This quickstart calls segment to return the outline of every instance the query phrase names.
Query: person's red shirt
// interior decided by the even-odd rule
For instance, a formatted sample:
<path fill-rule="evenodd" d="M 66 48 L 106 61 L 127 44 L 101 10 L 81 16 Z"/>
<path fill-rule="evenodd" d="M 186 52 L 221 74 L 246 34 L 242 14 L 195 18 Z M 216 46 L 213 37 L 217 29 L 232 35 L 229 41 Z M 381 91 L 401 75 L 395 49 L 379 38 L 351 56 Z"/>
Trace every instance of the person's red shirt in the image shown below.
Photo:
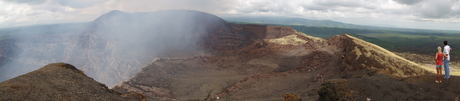
<path fill-rule="evenodd" d="M 436 62 L 437 60 L 436 65 L 442 65 L 443 64 L 442 61 L 443 57 L 443 53 L 439 52 L 437 53 L 437 57 Z"/>

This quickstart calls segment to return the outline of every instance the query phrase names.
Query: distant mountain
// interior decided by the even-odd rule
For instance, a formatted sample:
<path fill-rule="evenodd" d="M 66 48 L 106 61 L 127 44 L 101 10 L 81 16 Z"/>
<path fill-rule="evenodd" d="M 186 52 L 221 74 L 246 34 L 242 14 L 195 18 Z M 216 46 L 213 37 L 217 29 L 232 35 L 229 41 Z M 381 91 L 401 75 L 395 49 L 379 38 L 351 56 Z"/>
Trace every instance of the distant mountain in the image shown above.
<path fill-rule="evenodd" d="M 229 24 L 224 20 L 214 15 L 203 12 L 188 10 L 167 10 L 152 12 L 148 12 L 128 13 L 115 10 L 105 14 L 93 21 L 83 29 L 79 31 L 77 35 L 69 39 L 70 44 L 65 50 L 63 60 L 78 66 L 90 76 L 101 82 L 105 83 L 110 86 L 128 79 L 140 70 L 141 67 L 146 65 L 156 58 L 177 57 L 191 56 L 211 54 L 216 50 L 236 49 L 250 44 L 241 42 L 237 44 L 227 44 L 228 42 L 215 41 L 224 39 L 220 37 L 233 38 L 228 40 L 250 40 L 239 38 L 233 36 L 241 36 L 238 32 L 232 31 Z"/>
<path fill-rule="evenodd" d="M 251 39 L 246 39 L 241 32 L 233 31 L 229 24 L 224 20 L 214 15 L 208 13 L 190 10 L 165 10 L 153 12 L 145 12 L 129 13 L 115 10 L 102 15 L 90 23 L 86 23 L 79 27 L 65 27 L 65 25 L 59 26 L 41 26 L 29 28 L 29 27 L 11 31 L 12 36 L 18 32 L 25 32 L 25 35 L 14 37 L 8 37 L 8 39 L 0 41 L 0 78 L 0 82 L 39 68 L 41 65 L 45 65 L 49 63 L 60 62 L 70 63 L 82 70 L 89 76 L 100 82 L 107 84 L 109 87 L 115 84 L 128 79 L 138 72 L 141 67 L 146 65 L 156 58 L 193 56 L 220 53 L 213 51 L 238 49 L 250 45 Z M 53 31 L 55 30 L 66 30 L 64 31 Z M 46 28 L 41 31 L 39 28 Z M 236 42 L 231 44 L 228 42 Z M 74 30 L 68 31 L 70 29 Z"/>
<path fill-rule="evenodd" d="M 384 27 L 370 26 L 362 25 L 358 25 L 345 23 L 329 20 L 313 20 L 302 18 L 293 17 L 271 16 L 257 16 L 259 17 L 251 16 L 242 16 L 240 17 L 221 17 L 224 19 L 229 22 L 243 24 L 259 24 L 280 25 L 289 25 L 313 27 L 333 27 L 338 28 L 353 29 L 381 31 L 400 31 L 404 32 L 429 33 L 450 33 L 459 34 L 460 32 L 460 31 L 446 30 L 436 30 L 414 29 L 402 28 Z M 342 33 L 337 33 L 340 34 Z"/>
<path fill-rule="evenodd" d="M 347 28 L 358 28 L 367 27 L 358 25 L 348 24 L 340 22 L 338 22 L 330 20 L 313 20 L 301 18 L 289 17 L 272 17 L 266 16 L 268 17 L 224 17 L 222 18 L 229 22 L 239 22 L 243 23 L 245 22 L 249 23 L 264 24 L 273 24 L 290 25 L 294 25 L 313 26 L 330 27 Z"/>

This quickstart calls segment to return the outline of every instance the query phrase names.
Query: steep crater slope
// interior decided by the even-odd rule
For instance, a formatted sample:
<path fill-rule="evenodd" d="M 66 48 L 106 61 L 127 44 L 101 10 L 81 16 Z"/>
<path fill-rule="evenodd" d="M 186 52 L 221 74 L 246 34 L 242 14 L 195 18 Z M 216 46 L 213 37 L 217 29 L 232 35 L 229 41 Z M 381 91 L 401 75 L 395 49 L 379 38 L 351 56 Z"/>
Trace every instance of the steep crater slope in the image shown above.
<path fill-rule="evenodd" d="M 236 50 L 247 46 L 253 43 L 252 36 L 245 36 L 245 32 L 241 32 L 232 28 L 227 22 L 216 16 L 203 12 L 188 10 L 162 10 L 164 11 L 149 12 L 129 13 L 118 11 L 112 11 L 101 16 L 93 21 L 74 31 L 68 33 L 48 34 L 27 33 L 31 36 L 14 38 L 0 41 L 0 74 L 0 82 L 28 72 L 38 69 L 38 67 L 55 62 L 64 62 L 73 64 L 88 75 L 96 80 L 106 84 L 110 87 L 117 83 L 128 79 L 138 72 L 140 68 L 151 62 L 154 58 L 177 57 L 183 57 L 216 54 L 221 54 L 220 51 L 227 50 Z"/>
<path fill-rule="evenodd" d="M 412 100 L 416 101 L 439 100 L 451 100 L 458 99 L 460 94 L 455 86 L 458 82 L 458 77 L 454 76 L 449 79 L 445 80 L 440 84 L 435 83 L 435 75 L 430 73 L 426 70 L 422 69 L 420 65 L 402 58 L 380 47 L 348 35 L 344 35 L 341 37 L 337 37 L 330 38 L 335 40 L 344 38 L 348 39 L 348 45 L 353 47 L 345 48 L 346 53 L 343 58 L 342 64 L 345 64 L 339 69 L 347 74 L 341 78 L 337 78 L 325 80 L 318 92 L 320 101 L 354 100 L 366 100 L 368 99 L 381 101 L 392 100 Z"/>
<path fill-rule="evenodd" d="M 387 71 L 392 75 L 399 77 L 403 77 L 416 76 L 429 74 L 431 73 L 424 69 L 418 64 L 403 58 L 381 47 L 376 45 L 354 37 L 346 34 L 341 36 L 335 36 L 328 40 L 333 41 L 343 40 L 341 41 L 343 42 L 337 45 L 340 46 L 345 47 L 343 51 L 342 59 L 341 64 L 342 64 L 341 71 L 346 72 L 354 72 L 365 69 L 379 69 Z M 348 76 L 354 77 L 352 74 Z"/>
<path fill-rule="evenodd" d="M 423 75 L 430 73 L 418 67 L 418 65 L 395 55 L 388 51 L 377 46 L 345 34 L 336 36 L 329 39 L 323 39 L 310 36 L 304 34 L 296 31 L 289 27 L 258 25 L 243 25 L 231 24 L 232 28 L 245 34 L 245 36 L 251 36 L 253 43 L 243 48 L 234 50 L 225 50 L 223 54 L 215 55 L 171 58 L 158 58 L 148 65 L 142 68 L 134 77 L 115 86 L 114 90 L 124 93 L 136 92 L 152 98 L 163 100 L 187 100 L 192 99 L 215 100 L 218 96 L 220 100 L 279 100 L 285 93 L 293 93 L 301 96 L 305 100 L 317 100 L 319 96 L 317 92 L 325 80 L 332 79 L 363 78 L 375 74 L 374 70 L 384 71 L 388 75 L 399 77 L 405 77 Z"/>
<path fill-rule="evenodd" d="M 66 50 L 64 60 L 79 67 L 97 80 L 105 83 L 111 86 L 116 83 L 130 78 L 143 66 L 150 62 L 155 58 L 166 57 L 183 57 L 212 54 L 216 51 L 238 49 L 246 46 L 252 43 L 248 37 L 241 33 L 232 29 L 228 23 L 216 16 L 203 12 L 184 10 L 167 10 L 162 11 L 139 13 L 127 13 L 119 11 L 113 11 L 103 15 L 91 23 L 87 28 L 83 29 L 81 33 L 71 40 L 71 45 Z"/>
<path fill-rule="evenodd" d="M 34 71 L 14 78 L 0 83 L 0 100 L 5 101 L 15 101 L 38 100 L 80 100 L 117 101 L 138 101 L 145 100 L 145 97 L 139 94 L 134 94 L 122 95 L 119 93 L 109 89 L 103 84 L 98 82 L 87 76 L 81 71 L 77 69 L 73 66 L 69 64 L 61 63 L 53 63 Z"/>

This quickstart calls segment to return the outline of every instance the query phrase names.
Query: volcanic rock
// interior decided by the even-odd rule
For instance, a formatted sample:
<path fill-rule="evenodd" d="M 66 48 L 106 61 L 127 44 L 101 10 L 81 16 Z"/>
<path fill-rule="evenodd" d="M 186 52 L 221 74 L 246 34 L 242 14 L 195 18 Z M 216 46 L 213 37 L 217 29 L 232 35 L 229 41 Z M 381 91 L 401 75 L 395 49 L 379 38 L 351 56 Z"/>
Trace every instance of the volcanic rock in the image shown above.
<path fill-rule="evenodd" d="M 356 78 L 340 79 L 328 80 L 324 82 L 318 92 L 320 101 L 342 101 L 346 100 L 357 101 L 362 101 L 368 99 L 379 101 L 395 100 L 408 101 L 451 101 L 455 99 L 460 95 L 458 87 L 457 88 L 460 78 L 457 76 L 453 76 L 447 80 L 443 80 L 443 82 L 439 84 L 434 82 L 436 79 L 434 74 L 430 75 L 426 75 L 411 77 L 402 78 L 389 75 L 387 71 L 371 70 L 367 70 L 376 73 L 368 77 Z"/>
<path fill-rule="evenodd" d="M 34 71 L 14 78 L 0 83 L 0 100 L 4 101 L 8 101 L 12 100 L 14 101 L 37 100 L 83 100 L 88 101 L 92 100 L 105 101 L 138 101 L 146 98 L 141 95 L 126 95 L 123 98 L 122 95 L 112 90 L 108 89 L 108 87 L 103 84 L 98 82 L 87 76 L 81 71 L 77 69 L 73 66 L 69 64 L 63 63 L 53 63 L 46 66 L 40 69 Z"/>
<path fill-rule="evenodd" d="M 139 71 L 141 67 L 151 62 L 154 58 L 177 57 L 182 57 L 195 56 L 209 54 L 213 54 L 215 51 L 239 49 L 253 43 L 244 33 L 232 29 L 230 25 L 219 17 L 203 12 L 187 10 L 165 10 L 165 11 L 130 13 L 115 11 L 110 12 L 101 16 L 89 24 L 86 28 L 82 29 L 80 33 L 70 40 L 70 45 L 66 50 L 64 60 L 75 65 L 85 72 L 91 77 L 110 86 L 130 78 Z"/>
<path fill-rule="evenodd" d="M 31 41 L 0 47 L 12 47 L 16 45 L 24 51 L 31 53 L 43 53 L 38 55 L 22 54 L 20 58 L 11 57 L 11 61 L 24 61 L 27 67 L 52 61 L 62 61 L 72 63 L 89 76 L 110 86 L 119 83 L 111 91 L 99 83 L 91 86 L 93 90 L 110 93 L 114 96 L 118 96 L 117 91 L 129 97 L 141 95 L 157 100 L 281 100 L 285 94 L 299 95 L 299 99 L 306 100 L 361 100 L 368 96 L 373 99 L 391 100 L 374 93 L 365 95 L 371 91 L 386 91 L 379 88 L 385 86 L 386 81 L 375 81 L 379 84 L 374 86 L 369 83 L 356 84 L 373 80 L 386 80 L 397 85 L 411 84 L 406 80 L 415 81 L 421 81 L 422 85 L 426 84 L 422 76 L 432 75 L 415 63 L 395 55 L 391 52 L 373 44 L 346 34 L 338 35 L 328 39 L 312 37 L 288 27 L 265 25 L 242 25 L 228 23 L 216 16 L 203 12 L 184 10 L 164 10 L 166 11 L 131 13 L 113 11 L 103 15 L 78 31 L 64 36 L 49 37 L 45 36 L 38 36 L 34 39 L 43 41 Z M 11 72 L 2 75 L 18 74 L 15 70 L 22 70 L 21 65 L 17 65 Z M 82 86 L 73 87 L 72 84 L 67 84 L 74 88 L 63 93 L 74 94 L 75 89 Z M 17 78 L 35 78 L 41 76 L 26 76 L 32 74 L 26 74 Z M 401 91 L 405 93 L 417 90 L 411 88 Z M 18 80 L 12 79 L 4 82 L 10 83 Z M 433 97 L 421 100 L 441 99 Z M 8 85 L 3 88 L 15 89 Z M 56 90 L 53 88 L 49 88 L 43 90 Z M 46 67 L 57 67 L 52 64 Z M 21 98 L 15 94 L 13 98 Z M 53 80 L 57 77 L 47 77 Z M 40 69 L 31 73 L 45 70 Z M 62 78 L 69 76 L 56 76 Z M 391 93 L 384 96 L 392 96 Z M 101 95 L 103 99 L 107 95 Z M 51 56 L 62 56 L 57 58 Z M 396 87 L 392 90 L 400 89 Z M 52 83 L 56 81 L 48 81 Z"/>
<path fill-rule="evenodd" d="M 13 37 L 0 41 L 0 82 L 28 72 L 35 70 L 39 67 L 49 63 L 62 62 L 70 63 L 74 65 L 91 77 L 100 82 L 104 83 L 110 87 L 119 82 L 129 79 L 140 70 L 140 68 L 151 62 L 155 58 L 178 57 L 186 57 L 213 54 L 221 54 L 220 51 L 237 50 L 245 47 L 253 43 L 252 36 L 246 36 L 245 32 L 232 28 L 230 24 L 215 15 L 203 12 L 188 10 L 165 10 L 153 12 L 148 12 L 128 13 L 115 10 L 107 13 L 101 16 L 93 21 L 67 33 L 47 34 L 27 33 L 26 37 Z"/>
<path fill-rule="evenodd" d="M 243 25 L 231 24 L 234 31 L 244 33 L 253 43 L 242 48 L 233 48 L 237 50 L 224 50 L 223 54 L 202 56 L 170 58 L 162 58 L 156 59 L 151 63 L 143 68 L 134 77 L 115 86 L 113 89 L 122 93 L 127 93 L 136 92 L 155 99 L 168 100 L 186 100 L 191 99 L 214 100 L 219 96 L 219 100 L 280 100 L 284 94 L 289 93 L 300 95 L 303 100 L 316 100 L 319 96 L 317 92 L 325 80 L 337 78 L 360 78 L 376 74 L 365 70 L 379 70 L 387 72 L 387 74 L 396 77 L 403 77 L 425 75 L 430 73 L 418 67 L 419 65 L 399 57 L 384 49 L 346 34 L 336 36 L 329 39 L 322 39 L 306 35 L 288 27 L 264 25 Z M 228 44 L 233 44 L 231 40 Z"/>

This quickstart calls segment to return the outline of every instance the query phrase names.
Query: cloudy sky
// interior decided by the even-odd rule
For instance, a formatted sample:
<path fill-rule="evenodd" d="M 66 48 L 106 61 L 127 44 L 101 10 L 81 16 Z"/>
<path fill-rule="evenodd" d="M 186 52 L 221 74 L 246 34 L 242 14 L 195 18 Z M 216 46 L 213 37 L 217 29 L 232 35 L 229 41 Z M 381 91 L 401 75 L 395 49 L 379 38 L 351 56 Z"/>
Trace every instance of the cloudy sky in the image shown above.
<path fill-rule="evenodd" d="M 206 12 L 220 16 L 239 16 L 243 15 L 264 16 L 278 16 L 299 17 L 308 19 L 323 20 L 330 20 L 361 25 L 386 26 L 423 29 L 435 29 L 460 30 L 460 0 L 0 0 L 0 28 L 29 25 L 80 22 L 88 22 L 94 20 L 99 16 L 112 10 L 120 10 L 126 12 L 151 12 L 159 10 L 178 9 L 188 9 Z"/>

